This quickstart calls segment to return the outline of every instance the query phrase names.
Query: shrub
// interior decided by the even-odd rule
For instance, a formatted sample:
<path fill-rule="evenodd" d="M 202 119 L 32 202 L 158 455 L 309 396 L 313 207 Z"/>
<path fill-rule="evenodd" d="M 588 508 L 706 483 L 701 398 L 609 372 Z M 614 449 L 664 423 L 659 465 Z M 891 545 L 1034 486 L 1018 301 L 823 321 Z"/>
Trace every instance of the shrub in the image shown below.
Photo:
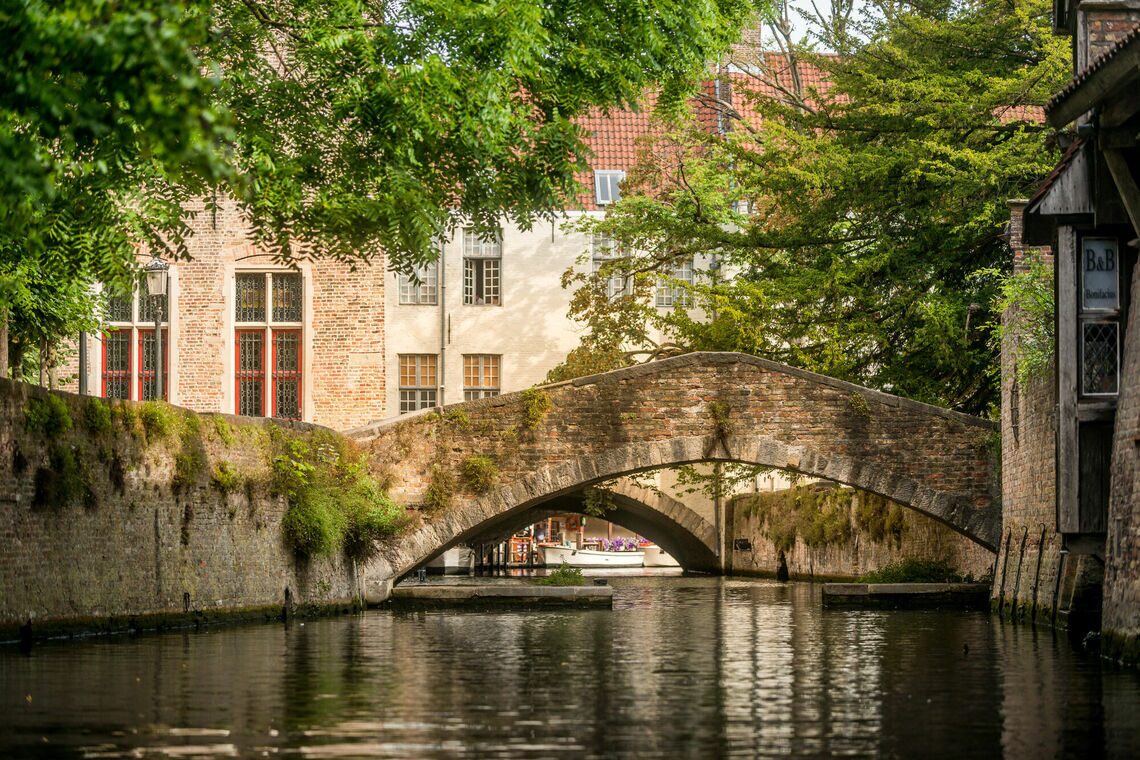
<path fill-rule="evenodd" d="M 141 424 L 137 408 L 133 404 L 125 402 L 121 402 L 111 405 L 111 412 L 113 420 L 117 420 L 123 429 L 132 435 L 137 437 L 141 431 Z"/>
<path fill-rule="evenodd" d="M 923 560 L 912 558 L 907 558 L 875 570 L 860 577 L 858 581 L 866 583 L 929 583 L 962 582 L 965 578 L 944 561 Z"/>
<path fill-rule="evenodd" d="M 146 401 L 138 408 L 138 416 L 147 435 L 148 439 L 160 439 L 168 436 L 174 431 L 174 414 L 163 403 L 156 401 Z"/>
<path fill-rule="evenodd" d="M 366 559 L 374 553 L 376 541 L 399 533 L 408 523 L 408 517 L 404 510 L 383 493 L 374 481 L 365 478 L 357 481 L 341 498 L 340 505 L 346 516 L 346 526 L 344 536 L 344 548 L 347 556 L 358 559 Z"/>
<path fill-rule="evenodd" d="M 574 586 L 589 585 L 579 568 L 573 567 L 564 562 L 547 576 L 536 579 L 536 584 L 547 586 Z"/>
<path fill-rule="evenodd" d="M 200 448 L 192 447 L 185 447 L 175 458 L 175 470 L 172 485 L 177 490 L 182 490 L 197 483 L 207 465 L 205 454 Z"/>
<path fill-rule="evenodd" d="M 713 418 L 716 432 L 718 436 L 722 438 L 731 434 L 734 429 L 734 425 L 730 417 L 730 407 L 726 402 L 720 401 L 711 401 L 708 406 L 709 411 Z"/>
<path fill-rule="evenodd" d="M 108 433 L 112 427 L 112 419 L 110 407 L 103 399 L 95 397 L 89 397 L 86 402 L 84 412 L 85 425 L 88 431 L 94 434 Z"/>
<path fill-rule="evenodd" d="M 424 506 L 427 511 L 432 512 L 446 510 L 450 505 L 455 486 L 454 478 L 444 465 L 437 463 L 432 465 L 430 482 L 424 500 Z"/>
<path fill-rule="evenodd" d="M 46 435 L 58 435 L 71 429 L 73 423 L 68 406 L 62 398 L 54 394 L 50 394 L 44 398 L 31 398 L 25 410 L 25 428 L 30 431 L 42 433 Z"/>
<path fill-rule="evenodd" d="M 499 473 L 498 467 L 491 458 L 483 455 L 473 455 L 465 460 L 461 467 L 461 475 L 465 488 L 472 494 L 483 494 L 490 490 L 497 481 Z"/>
<path fill-rule="evenodd" d="M 214 414 L 212 417 L 214 431 L 218 439 L 227 446 L 233 446 L 235 442 L 235 435 L 232 427 L 226 419 L 218 414 Z"/>
<path fill-rule="evenodd" d="M 325 556 L 333 554 L 341 545 L 346 521 L 331 493 L 325 489 L 305 489 L 290 499 L 290 504 L 283 521 L 284 538 L 294 551 L 303 556 Z"/>
<path fill-rule="evenodd" d="M 464 429 L 468 429 L 471 424 L 470 419 L 465 410 L 461 409 L 453 409 L 445 412 L 444 419 L 455 424 Z"/>
<path fill-rule="evenodd" d="M 211 480 L 214 486 L 223 493 L 229 494 L 235 491 L 242 486 L 243 478 L 234 465 L 230 461 L 223 460 L 214 467 Z"/>
<path fill-rule="evenodd" d="M 530 388 L 522 392 L 521 397 L 523 412 L 523 427 L 528 430 L 533 430 L 539 425 L 552 406 L 551 399 L 545 390 L 538 388 Z"/>

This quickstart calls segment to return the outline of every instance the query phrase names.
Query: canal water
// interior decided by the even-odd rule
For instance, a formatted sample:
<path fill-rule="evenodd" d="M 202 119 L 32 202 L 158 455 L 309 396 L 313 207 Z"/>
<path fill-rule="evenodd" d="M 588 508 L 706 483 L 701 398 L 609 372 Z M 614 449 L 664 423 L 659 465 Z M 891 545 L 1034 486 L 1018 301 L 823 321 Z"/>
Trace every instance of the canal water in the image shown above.
<path fill-rule="evenodd" d="M 125 637 L 103 637 L 34 647 L 30 654 L 0 648 L 0 757 L 479 757 L 585 757 L 676 758 L 824 756 L 935 757 L 1140 757 L 1140 672 L 1118 669 L 1076 650 L 1050 630 L 1002 624 L 980 612 L 822 611 L 818 586 L 754 580 L 641 576 L 610 579 L 615 591 L 613 611 L 483 612 L 369 612 L 349 617 Z"/>

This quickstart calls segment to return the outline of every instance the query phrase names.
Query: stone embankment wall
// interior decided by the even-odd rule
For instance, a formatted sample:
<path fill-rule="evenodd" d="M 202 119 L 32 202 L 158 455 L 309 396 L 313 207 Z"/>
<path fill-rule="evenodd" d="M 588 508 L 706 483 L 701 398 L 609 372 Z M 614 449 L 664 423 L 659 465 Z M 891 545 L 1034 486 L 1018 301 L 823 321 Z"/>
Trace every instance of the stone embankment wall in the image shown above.
<path fill-rule="evenodd" d="M 738 574 L 776 575 L 782 550 L 791 579 L 849 579 L 906 559 L 947 565 L 962 574 L 979 580 L 993 576 L 994 553 L 930 518 L 867 493 L 820 483 L 784 491 L 735 496 L 727 506 L 731 522 L 731 573 Z M 793 503 L 798 493 L 802 505 L 799 515 Z"/>
<path fill-rule="evenodd" d="M 0 380 L 0 613 L 0 639 L 11 639 L 29 622 L 33 636 L 76 630 L 116 629 L 186 623 L 220 614 L 277 615 L 290 608 L 349 606 L 362 596 L 387 593 L 383 583 L 365 584 L 366 571 L 339 557 L 300 561 L 284 543 L 282 525 L 287 502 L 268 488 L 270 425 L 258 420 L 198 414 L 163 404 L 112 403 Z M 311 426 L 285 423 L 276 427 L 285 439 L 314 431 Z"/>

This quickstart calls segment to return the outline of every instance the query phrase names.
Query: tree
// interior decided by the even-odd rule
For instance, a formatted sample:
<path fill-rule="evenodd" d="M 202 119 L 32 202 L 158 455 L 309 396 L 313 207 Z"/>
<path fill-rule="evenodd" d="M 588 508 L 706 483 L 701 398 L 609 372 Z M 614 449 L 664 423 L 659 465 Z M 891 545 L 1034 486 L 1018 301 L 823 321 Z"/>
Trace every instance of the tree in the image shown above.
<path fill-rule="evenodd" d="M 669 340 L 689 349 L 744 351 L 933 403 L 980 414 L 997 399 L 995 350 L 983 326 L 991 320 L 997 277 L 973 276 L 983 269 L 1008 270 L 1008 249 L 1001 236 L 1008 215 L 1005 200 L 1027 194 L 1055 162 L 1055 144 L 1040 120 L 1040 108 L 1067 74 L 1067 46 L 1051 35 L 1048 4 L 1041 0 L 936 2 L 872 5 L 860 16 L 814 25 L 817 36 L 845 54 L 821 54 L 782 35 L 783 54 L 755 54 L 750 77 L 733 77 L 739 98 L 715 104 L 734 127 L 726 137 L 697 128 L 669 132 L 627 181 L 624 196 L 594 228 L 614 235 L 633 255 L 615 265 L 634 278 L 653 278 L 680 259 L 703 254 L 737 275 L 719 282 L 708 279 L 693 288 L 701 314 L 678 310 L 646 317 Z M 576 315 L 592 325 L 613 323 L 606 311 L 623 305 L 595 301 Z M 811 85 L 811 69 L 822 71 L 824 84 Z"/>
<path fill-rule="evenodd" d="M 7 43 L 0 52 L 0 244 L 10 253 L 60 277 L 84 273 L 125 285 L 140 244 L 184 257 L 188 200 L 231 196 L 243 206 L 257 242 L 284 260 L 315 255 L 366 261 L 384 252 L 391 266 L 406 269 L 433 256 L 435 237 L 464 218 L 487 230 L 504 214 L 523 225 L 568 203 L 587 149 L 574 119 L 592 109 L 631 106 L 649 84 L 663 87 L 665 105 L 677 103 L 706 60 L 730 42 L 749 8 L 748 0 L 608 2 L 604 0 L 442 0 L 136 0 L 2 0 L 0 26 Z"/>

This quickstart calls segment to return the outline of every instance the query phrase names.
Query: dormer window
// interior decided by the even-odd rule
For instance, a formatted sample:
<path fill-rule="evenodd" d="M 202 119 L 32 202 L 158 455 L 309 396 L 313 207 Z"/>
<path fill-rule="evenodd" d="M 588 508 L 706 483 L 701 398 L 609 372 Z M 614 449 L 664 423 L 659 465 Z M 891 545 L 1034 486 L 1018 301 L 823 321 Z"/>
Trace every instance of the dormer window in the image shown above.
<path fill-rule="evenodd" d="M 617 170 L 598 170 L 594 172 L 595 181 L 596 201 L 598 205 L 606 205 L 619 201 L 621 197 L 619 184 L 625 177 L 625 172 Z"/>

